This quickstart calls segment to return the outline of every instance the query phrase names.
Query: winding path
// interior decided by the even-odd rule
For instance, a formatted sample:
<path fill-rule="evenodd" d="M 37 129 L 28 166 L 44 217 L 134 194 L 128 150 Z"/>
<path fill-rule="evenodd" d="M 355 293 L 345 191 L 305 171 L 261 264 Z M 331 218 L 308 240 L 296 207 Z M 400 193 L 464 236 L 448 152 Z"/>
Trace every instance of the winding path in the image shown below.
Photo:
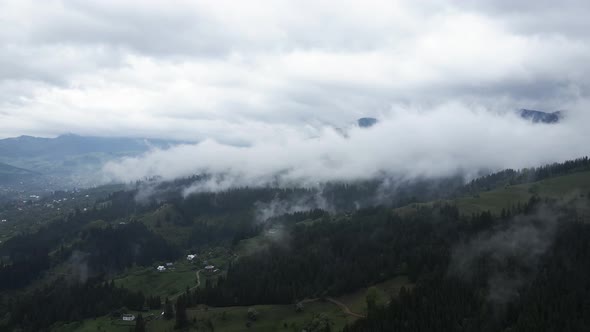
<path fill-rule="evenodd" d="M 196 285 L 188 289 L 191 291 L 195 289 L 200 286 L 201 282 L 200 275 L 200 271 L 201 273 L 202 269 L 200 269 L 196 271 L 197 282 Z M 186 290 L 173 295 L 168 298 L 170 301 L 174 300 L 184 293 L 186 293 Z"/>
<path fill-rule="evenodd" d="M 200 277 L 200 272 L 202 271 L 201 269 L 196 271 L 197 282 L 196 286 L 194 286 L 191 290 L 195 288 L 200 286 L 201 282 Z"/>
<path fill-rule="evenodd" d="M 357 313 L 352 312 L 349 307 L 345 304 L 335 299 L 331 298 L 326 298 L 326 300 L 336 305 L 341 308 L 344 313 L 358 318 L 365 318 L 365 316 Z"/>
<path fill-rule="evenodd" d="M 329 297 L 324 299 L 334 304 L 340 308 L 345 314 L 355 317 L 360 318 L 365 318 L 366 316 L 358 313 L 352 312 L 348 306 L 342 302 L 337 300 Z M 201 269 L 196 271 L 197 282 L 196 285 L 188 289 L 191 291 L 200 286 L 201 282 L 200 275 Z M 304 304 L 314 302 L 320 300 L 320 298 L 313 298 L 311 299 L 305 299 L 300 302 Z M 169 300 L 173 300 L 186 292 L 187 291 L 182 291 L 170 297 Z"/>
<path fill-rule="evenodd" d="M 325 298 L 325 300 L 334 304 L 340 308 L 345 314 L 355 317 L 360 318 L 365 318 L 366 316 L 351 311 L 349 307 L 345 304 L 333 298 Z M 299 302 L 299 303 L 306 304 L 304 303 L 309 303 L 321 300 L 320 298 L 312 298 L 310 299 L 305 299 Z"/>

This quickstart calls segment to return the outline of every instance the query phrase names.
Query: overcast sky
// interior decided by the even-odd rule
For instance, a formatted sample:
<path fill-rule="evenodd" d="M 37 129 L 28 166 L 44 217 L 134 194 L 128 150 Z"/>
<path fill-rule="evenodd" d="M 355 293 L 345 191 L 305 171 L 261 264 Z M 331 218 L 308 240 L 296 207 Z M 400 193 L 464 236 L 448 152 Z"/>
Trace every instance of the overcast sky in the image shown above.
<path fill-rule="evenodd" d="M 400 106 L 427 109 L 442 102 L 460 102 L 499 111 L 524 107 L 551 110 L 570 108 L 576 100 L 587 96 L 590 77 L 590 4 L 586 1 L 512 1 L 219 1 L 142 1 L 99 0 L 52 1 L 0 0 L 0 138 L 24 134 L 49 136 L 67 132 L 90 135 L 130 135 L 194 140 L 209 137 L 240 141 L 252 131 L 273 133 L 308 126 L 315 128 L 327 123 L 342 126 L 362 116 L 381 116 Z"/>
<path fill-rule="evenodd" d="M 590 1 L 484 1 L 396 1 L 392 0 L 336 1 L 221 1 L 21 0 L 0 0 L 0 138 L 22 135 L 54 136 L 64 133 L 107 136 L 132 136 L 207 141 L 184 155 L 219 157 L 218 142 L 259 148 L 237 158 L 235 151 L 225 151 L 236 158 L 218 166 L 226 170 L 231 165 L 264 153 L 285 153 L 283 165 L 277 160 L 274 170 L 289 167 L 293 150 L 308 151 L 324 144 L 324 148 L 296 161 L 299 166 L 314 167 L 308 161 L 318 159 L 338 165 L 361 153 L 379 154 L 380 162 L 370 159 L 356 173 L 378 172 L 385 167 L 405 167 L 410 161 L 414 172 L 420 162 L 430 167 L 432 160 L 415 160 L 439 150 L 438 155 L 453 161 L 450 170 L 471 163 L 497 167 L 516 166 L 585 154 L 590 73 Z M 509 113 L 520 108 L 567 111 L 568 115 L 558 129 L 521 123 Z M 353 130 L 347 143 L 331 133 L 327 126 L 346 128 L 361 116 L 375 116 L 383 122 L 370 134 Z M 511 155 L 489 160 L 469 151 L 481 150 L 496 154 L 519 140 Z M 142 173 L 166 173 L 170 165 L 157 169 L 157 161 Z M 366 152 L 367 145 L 391 142 L 382 150 Z M 180 174 L 193 172 L 194 164 L 178 164 Z M 329 177 L 339 173 L 324 165 L 322 169 Z M 393 144 L 403 145 L 408 151 L 390 150 Z M 339 153 L 335 146 L 356 146 Z M 539 145 L 551 146 L 551 153 L 538 149 Z M 254 169 L 270 167 L 266 160 Z M 159 156 L 166 161 L 173 155 Z"/>

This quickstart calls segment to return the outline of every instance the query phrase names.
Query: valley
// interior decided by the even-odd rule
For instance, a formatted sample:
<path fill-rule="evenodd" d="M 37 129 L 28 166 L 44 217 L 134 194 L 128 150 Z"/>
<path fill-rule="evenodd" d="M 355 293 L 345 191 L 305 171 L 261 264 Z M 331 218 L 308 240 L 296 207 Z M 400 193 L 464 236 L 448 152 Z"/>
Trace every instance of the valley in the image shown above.
<path fill-rule="evenodd" d="M 183 182 L 159 184 L 149 191 L 154 193 L 137 201 L 143 187 L 108 186 L 69 192 L 65 191 L 5 205 L 0 214 L 8 220 L 0 225 L 2 240 L 0 247 L 4 262 L 4 294 L 9 298 L 21 294 L 23 301 L 34 301 L 35 293 L 47 286 L 69 292 L 69 287 L 87 287 L 102 298 L 94 308 L 83 309 L 77 316 L 50 321 L 40 316 L 36 322 L 53 331 L 123 331 L 134 325 L 141 314 L 146 331 L 173 331 L 181 321 L 185 329 L 239 331 L 249 327 L 255 331 L 346 330 L 374 316 L 370 314 L 407 300 L 415 287 L 423 291 L 426 280 L 446 271 L 453 244 L 490 229 L 519 226 L 502 223 L 514 216 L 532 214 L 536 205 L 544 205 L 568 219 L 590 225 L 590 169 L 585 158 L 574 162 L 539 169 L 525 182 L 519 172 L 499 173 L 450 190 L 443 199 L 419 201 L 406 205 L 372 206 L 350 211 L 327 212 L 310 205 L 310 210 L 272 214 L 262 221 L 257 215 L 269 206 L 284 206 L 276 202 L 302 202 L 309 190 L 267 188 L 239 189 L 216 193 L 199 193 L 184 197 L 177 195 Z M 341 204 L 359 189 L 333 192 L 331 198 Z M 3 324 L 18 324 L 15 316 L 4 316 Z M 127 322 L 121 320 L 122 313 L 134 315 L 135 320 Z M 422 187 L 407 187 L 404 196 L 412 188 L 416 194 L 424 192 Z M 182 304 L 187 315 L 174 318 Z M 28 271 L 19 270 L 20 261 L 28 265 Z M 554 175 L 544 176 L 545 169 L 551 169 Z M 162 314 L 173 307 L 171 317 Z M 473 194 L 474 188 L 486 187 Z M 484 183 L 495 182 L 493 188 Z M 115 302 L 99 304 L 107 299 Z"/>
<path fill-rule="evenodd" d="M 161 0 L 0 0 L 0 332 L 584 332 L 590 328 L 590 0 L 540 1 L 283 0 L 279 1 Z"/>

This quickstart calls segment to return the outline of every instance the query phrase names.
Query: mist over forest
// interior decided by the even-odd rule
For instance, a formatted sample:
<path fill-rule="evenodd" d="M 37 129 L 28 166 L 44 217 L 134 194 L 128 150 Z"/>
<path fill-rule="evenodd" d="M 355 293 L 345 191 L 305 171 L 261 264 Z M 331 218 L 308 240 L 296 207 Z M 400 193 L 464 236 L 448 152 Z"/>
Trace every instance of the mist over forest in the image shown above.
<path fill-rule="evenodd" d="M 31 332 L 147 331 L 374 332 L 385 331 L 519 332 L 590 331 L 590 111 L 590 3 L 581 0 L 545 1 L 468 0 L 464 1 L 355 0 L 327 1 L 133 0 L 0 0 L 0 327 L 0 331 Z"/>

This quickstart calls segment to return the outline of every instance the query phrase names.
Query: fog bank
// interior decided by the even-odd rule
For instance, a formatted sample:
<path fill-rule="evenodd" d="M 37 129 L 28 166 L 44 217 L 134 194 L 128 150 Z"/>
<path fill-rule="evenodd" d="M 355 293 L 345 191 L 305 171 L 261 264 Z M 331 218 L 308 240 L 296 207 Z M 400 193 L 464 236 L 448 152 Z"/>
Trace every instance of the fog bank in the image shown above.
<path fill-rule="evenodd" d="M 149 177 L 159 177 L 166 180 L 198 174 L 210 174 L 211 178 L 186 191 L 213 191 L 246 186 L 315 186 L 321 182 L 365 180 L 380 177 L 394 177 L 398 179 L 435 178 L 461 174 L 469 179 L 484 170 L 531 167 L 587 155 L 590 132 L 587 127 L 590 120 L 582 105 L 571 108 L 559 124 L 534 124 L 520 118 L 513 112 L 495 112 L 488 109 L 457 103 L 449 103 L 429 109 L 410 107 L 396 107 L 390 112 L 381 114 L 379 123 L 371 128 L 322 126 L 313 129 L 305 128 L 280 131 L 271 137 L 252 131 L 241 145 L 230 145 L 209 139 L 196 144 L 181 145 L 167 150 L 155 149 L 143 155 L 108 163 L 103 170 L 104 180 L 132 181 Z"/>

